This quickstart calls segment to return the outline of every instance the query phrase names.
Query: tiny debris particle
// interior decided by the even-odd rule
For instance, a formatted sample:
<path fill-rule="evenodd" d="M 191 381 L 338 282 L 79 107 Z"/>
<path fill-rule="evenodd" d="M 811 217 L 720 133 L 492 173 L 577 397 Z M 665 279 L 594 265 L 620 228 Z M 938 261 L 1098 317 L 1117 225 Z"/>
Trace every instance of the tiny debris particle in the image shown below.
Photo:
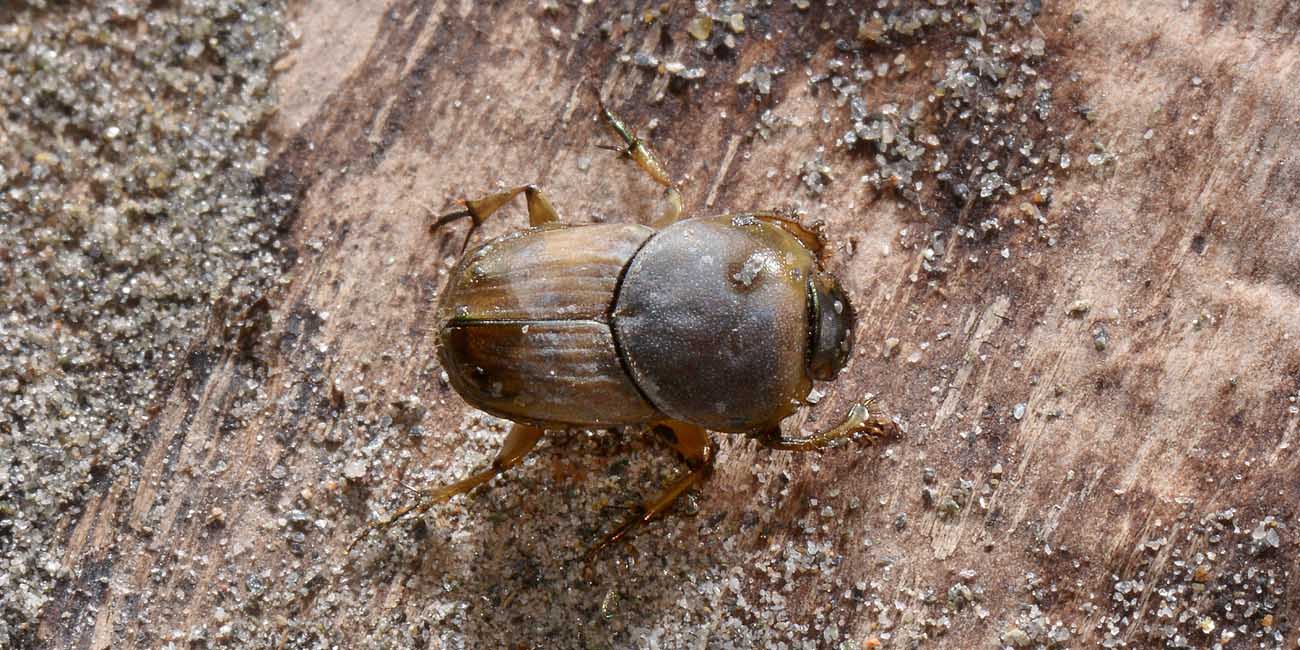
<path fill-rule="evenodd" d="M 801 178 L 805 187 L 814 195 L 819 195 L 825 191 L 826 186 L 832 182 L 832 168 L 822 160 L 819 149 L 818 155 L 814 158 L 804 162 L 801 169 Z"/>
<path fill-rule="evenodd" d="M 900 344 L 900 339 L 896 337 L 890 337 L 885 340 L 882 352 L 882 356 L 887 359 L 892 358 L 896 354 Z"/>
<path fill-rule="evenodd" d="M 617 612 L 619 600 L 619 596 L 617 592 L 611 589 L 607 591 L 601 602 L 600 608 L 600 612 L 603 619 L 608 621 L 613 619 Z"/>
<path fill-rule="evenodd" d="M 1013 411 L 1013 415 L 1014 419 L 1018 421 L 1023 419 L 1026 409 L 1026 403 L 1019 403 L 1014 406 Z"/>
<path fill-rule="evenodd" d="M 777 76 L 785 72 L 784 68 L 777 66 L 768 66 L 760 63 L 755 65 L 738 77 L 736 84 L 743 86 L 748 85 L 763 96 L 771 92 L 773 80 Z"/>
<path fill-rule="evenodd" d="M 1028 647 L 1032 643 L 1032 639 L 1025 632 L 1014 626 L 1004 630 L 1002 637 L 1003 641 L 1015 647 L 1020 648 Z"/>
<path fill-rule="evenodd" d="M 1067 310 L 1068 315 L 1073 318 L 1080 318 L 1090 310 L 1091 304 L 1089 300 L 1080 299 L 1071 303 Z"/>
<path fill-rule="evenodd" d="M 750 288 L 760 276 L 762 271 L 766 269 L 771 272 L 778 267 L 778 261 L 768 249 L 762 249 L 750 255 L 740 269 L 732 275 L 732 280 L 744 289 Z"/>
<path fill-rule="evenodd" d="M 708 40 L 711 34 L 713 26 L 713 19 L 707 15 L 701 14 L 694 17 L 689 23 L 687 29 L 688 33 L 694 38 L 699 41 L 704 41 Z"/>
<path fill-rule="evenodd" d="M 952 495 L 948 495 L 943 498 L 938 507 L 938 511 L 946 517 L 950 517 L 954 516 L 960 512 L 961 506 Z"/>
<path fill-rule="evenodd" d="M 1192 578 L 1195 582 L 1202 583 L 1208 582 L 1211 576 L 1210 567 L 1204 564 L 1199 564 L 1194 570 Z"/>
<path fill-rule="evenodd" d="M 366 460 L 362 458 L 357 458 L 348 462 L 344 467 L 343 472 L 346 479 L 353 480 L 358 480 L 364 477 L 368 469 L 368 464 Z"/>
<path fill-rule="evenodd" d="M 1094 346 L 1097 351 L 1103 351 L 1107 349 L 1109 342 L 1109 337 L 1107 331 L 1104 327 L 1100 326 L 1093 331 Z"/>
<path fill-rule="evenodd" d="M 1279 548 L 1281 544 L 1280 537 L 1276 529 L 1270 529 L 1266 534 L 1264 541 L 1266 545 L 1272 548 Z"/>
<path fill-rule="evenodd" d="M 310 522 L 310 516 L 304 511 L 295 509 L 290 511 L 286 516 L 287 523 L 294 528 L 299 529 L 306 528 Z"/>
<path fill-rule="evenodd" d="M 634 66 L 645 68 L 656 68 L 661 64 L 658 58 L 651 54 L 643 52 L 636 52 L 631 59 Z"/>

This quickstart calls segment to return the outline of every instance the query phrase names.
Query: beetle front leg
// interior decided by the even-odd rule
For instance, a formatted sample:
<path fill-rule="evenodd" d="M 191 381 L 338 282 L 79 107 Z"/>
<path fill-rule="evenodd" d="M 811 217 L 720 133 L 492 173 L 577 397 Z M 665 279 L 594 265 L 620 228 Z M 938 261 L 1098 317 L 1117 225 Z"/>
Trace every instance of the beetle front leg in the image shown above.
<path fill-rule="evenodd" d="M 602 549 L 624 538 L 636 527 L 650 521 L 665 511 L 690 488 L 704 481 L 712 471 L 715 448 L 706 430 L 696 425 L 677 421 L 660 422 L 656 427 L 682 457 L 689 469 L 688 473 L 674 482 L 659 496 L 638 506 L 634 514 L 612 532 L 608 534 L 588 551 L 586 558 L 590 559 Z"/>
<path fill-rule="evenodd" d="M 888 418 L 871 412 L 871 408 L 874 404 L 874 400 L 865 400 L 852 406 L 844 420 L 828 430 L 808 437 L 790 437 L 783 434 L 779 425 L 751 435 L 762 445 L 772 449 L 794 451 L 808 451 L 824 449 L 843 439 L 865 440 L 874 443 L 888 437 L 897 437 L 899 430 L 898 425 Z"/>
<path fill-rule="evenodd" d="M 678 221 L 683 212 L 683 203 L 681 195 L 666 169 L 649 148 L 647 143 L 636 135 L 625 123 L 606 106 L 601 98 L 597 96 L 600 110 L 610 129 L 624 141 L 624 147 L 605 147 L 618 151 L 629 158 L 653 180 L 665 188 L 664 196 L 668 204 L 664 212 L 652 225 L 657 230 Z"/>
<path fill-rule="evenodd" d="M 558 216 L 550 202 L 537 186 L 531 184 L 512 188 L 477 199 L 462 200 L 464 208 L 438 217 L 430 229 L 435 231 L 446 224 L 467 217 L 472 220 L 472 226 L 464 239 L 466 244 L 473 233 L 485 220 L 520 193 L 525 193 L 530 226 L 535 227 L 559 221 Z"/>
<path fill-rule="evenodd" d="M 533 449 L 544 433 L 543 429 L 534 426 L 515 423 L 512 427 L 496 457 L 490 467 L 454 483 L 438 488 L 423 491 L 421 498 L 400 508 L 378 521 L 371 523 L 357 535 L 348 547 L 348 553 L 372 531 L 386 529 L 407 516 L 423 514 L 433 506 L 457 495 L 467 493 L 517 464 Z"/>

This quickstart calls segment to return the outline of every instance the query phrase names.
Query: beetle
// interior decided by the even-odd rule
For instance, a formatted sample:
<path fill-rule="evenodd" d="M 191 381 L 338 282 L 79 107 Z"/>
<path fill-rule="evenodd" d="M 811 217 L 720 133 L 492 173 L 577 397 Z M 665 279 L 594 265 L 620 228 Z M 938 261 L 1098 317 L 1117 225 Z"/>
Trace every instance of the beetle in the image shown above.
<path fill-rule="evenodd" d="M 434 314 L 438 356 L 452 388 L 470 405 L 514 423 L 491 466 L 449 485 L 424 491 L 420 499 L 367 526 L 355 540 L 483 484 L 521 462 L 548 429 L 647 426 L 662 434 L 690 470 L 591 548 L 589 555 L 625 537 L 630 531 L 660 514 L 711 472 L 715 448 L 708 431 L 743 434 L 774 450 L 815 451 L 849 438 L 873 441 L 897 434 L 897 424 L 874 411 L 870 399 L 855 403 L 841 423 L 808 437 L 791 437 L 782 432 L 781 422 L 805 405 L 814 381 L 832 381 L 850 357 L 855 314 L 837 278 L 822 269 L 823 237 L 787 215 L 767 210 L 684 219 L 681 193 L 647 144 L 600 100 L 600 115 L 624 145 L 615 148 L 663 188 L 667 208 L 650 226 L 628 223 L 562 225 L 549 201 L 536 185 L 523 185 L 469 201 L 433 222 L 434 229 L 464 218 L 473 222 L 465 240 L 498 209 L 523 193 L 531 227 L 496 238 L 465 254 L 451 273 Z"/>

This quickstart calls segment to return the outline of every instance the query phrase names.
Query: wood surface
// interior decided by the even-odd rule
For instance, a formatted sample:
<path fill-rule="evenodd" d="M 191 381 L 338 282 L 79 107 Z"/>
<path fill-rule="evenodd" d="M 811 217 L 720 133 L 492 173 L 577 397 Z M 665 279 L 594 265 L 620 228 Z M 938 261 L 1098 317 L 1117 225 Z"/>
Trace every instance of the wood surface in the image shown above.
<path fill-rule="evenodd" d="M 38 633 L 49 647 L 595 647 L 1100 647 L 1108 638 L 1135 647 L 1296 647 L 1297 393 L 1300 389 L 1300 6 L 1286 0 L 1048 1 L 1036 21 L 1058 82 L 1057 130 L 1071 134 L 1076 164 L 1057 179 L 1044 230 L 1025 226 L 966 241 L 955 234 L 971 215 L 919 210 L 894 194 L 858 182 L 872 156 L 833 145 L 846 127 L 832 96 L 814 92 L 804 71 L 835 55 L 835 37 L 853 38 L 858 23 L 845 4 L 756 3 L 734 53 L 709 58 L 705 79 L 685 82 L 617 60 L 620 53 L 650 50 L 689 59 L 689 2 L 670 8 L 660 27 L 622 29 L 619 15 L 641 16 L 651 3 L 558 3 L 321 0 L 296 7 L 300 37 L 277 80 L 281 109 L 267 130 L 277 156 L 267 186 L 297 197 L 284 242 L 297 256 L 280 286 L 246 314 L 220 316 L 157 413 L 149 450 L 68 522 L 67 578 Z M 427 321 L 464 229 L 429 233 L 430 211 L 503 184 L 539 182 L 566 221 L 649 221 L 659 210 L 658 189 L 631 165 L 594 145 L 611 142 L 595 118 L 593 89 L 646 134 L 678 180 L 692 214 L 796 206 L 827 223 L 832 259 L 859 309 L 858 355 L 804 424 L 814 429 L 864 392 L 878 393 L 907 429 L 902 440 L 802 456 L 769 451 L 723 436 L 716 471 L 695 499 L 588 564 L 582 553 L 628 504 L 682 470 L 669 451 L 636 431 L 556 434 L 513 475 L 344 552 L 364 522 L 411 497 L 401 487 L 445 483 L 486 464 L 506 426 L 461 402 L 440 378 Z M 768 97 L 736 84 L 739 75 L 763 60 L 784 65 Z M 833 173 L 824 193 L 811 195 L 799 175 L 818 150 Z M 944 275 L 921 269 L 928 236 L 947 232 Z M 525 223 L 522 201 L 484 226 L 481 239 Z M 752 136 L 764 109 L 802 125 Z M 1010 221 L 1020 208 L 1007 200 L 979 208 Z M 1084 157 L 1103 150 L 1111 158 L 1093 167 Z M 913 58 L 941 44 L 914 43 Z"/>

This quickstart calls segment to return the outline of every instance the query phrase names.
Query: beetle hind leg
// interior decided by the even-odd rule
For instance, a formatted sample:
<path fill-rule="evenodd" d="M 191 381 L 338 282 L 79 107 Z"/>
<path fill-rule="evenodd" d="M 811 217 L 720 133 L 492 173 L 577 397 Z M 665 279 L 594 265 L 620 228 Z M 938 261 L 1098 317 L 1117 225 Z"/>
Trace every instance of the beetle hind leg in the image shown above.
<path fill-rule="evenodd" d="M 712 471 L 715 448 L 706 430 L 695 425 L 677 421 L 660 422 L 656 427 L 684 460 L 689 470 L 686 475 L 676 480 L 660 495 L 637 506 L 632 514 L 621 525 L 590 548 L 587 554 L 589 560 L 603 549 L 625 538 L 635 528 L 654 519 L 665 511 L 692 487 L 702 483 Z"/>
<path fill-rule="evenodd" d="M 671 224 L 679 219 L 683 212 L 683 201 L 680 193 L 664 166 L 651 151 L 647 142 L 638 137 L 633 130 L 629 127 L 605 105 L 603 99 L 597 96 L 601 113 L 610 129 L 624 142 L 624 147 L 603 147 L 618 151 L 631 160 L 655 182 L 665 188 L 664 195 L 667 204 L 664 213 L 651 225 L 657 229 Z"/>
<path fill-rule="evenodd" d="M 558 215 L 548 199 L 536 185 L 529 184 L 512 188 L 476 199 L 469 199 L 461 201 L 463 208 L 438 217 L 431 226 L 431 230 L 435 231 L 448 223 L 465 218 L 472 219 L 472 225 L 464 240 L 466 245 L 473 233 L 489 217 L 522 192 L 525 196 L 530 226 L 535 227 L 559 221 Z"/>
<path fill-rule="evenodd" d="M 409 515 L 419 516 L 432 507 L 457 495 L 467 493 L 517 464 L 533 449 L 544 433 L 543 428 L 515 423 L 512 427 L 490 467 L 448 485 L 423 491 L 419 499 L 405 505 L 379 520 L 368 524 L 353 540 L 348 547 L 348 552 L 373 531 L 386 529 Z"/>
<path fill-rule="evenodd" d="M 778 426 L 761 431 L 751 436 L 764 446 L 773 449 L 792 451 L 810 451 L 823 449 L 833 445 L 844 439 L 860 440 L 875 443 L 885 438 L 896 437 L 899 433 L 898 425 L 882 414 L 873 413 L 874 400 L 867 399 L 853 405 L 844 419 L 828 430 L 805 437 L 787 437 Z"/>

